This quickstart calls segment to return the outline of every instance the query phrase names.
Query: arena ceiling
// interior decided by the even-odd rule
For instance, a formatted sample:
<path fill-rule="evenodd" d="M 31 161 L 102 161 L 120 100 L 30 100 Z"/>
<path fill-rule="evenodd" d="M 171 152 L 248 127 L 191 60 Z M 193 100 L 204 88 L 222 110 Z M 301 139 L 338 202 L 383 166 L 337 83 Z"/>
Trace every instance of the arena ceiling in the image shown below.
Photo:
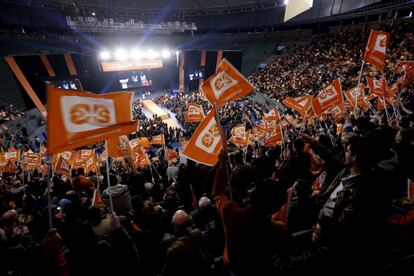
<path fill-rule="evenodd" d="M 88 9 L 123 10 L 130 10 L 159 11 L 163 10 L 174 11 L 185 11 L 187 10 L 192 12 L 197 11 L 216 10 L 225 9 L 223 10 L 244 8 L 251 9 L 259 9 L 277 6 L 283 4 L 284 0 L 19 0 L 17 1 L 8 1 L 11 2 L 19 2 L 37 6 L 59 7 L 68 8 L 74 7 Z"/>

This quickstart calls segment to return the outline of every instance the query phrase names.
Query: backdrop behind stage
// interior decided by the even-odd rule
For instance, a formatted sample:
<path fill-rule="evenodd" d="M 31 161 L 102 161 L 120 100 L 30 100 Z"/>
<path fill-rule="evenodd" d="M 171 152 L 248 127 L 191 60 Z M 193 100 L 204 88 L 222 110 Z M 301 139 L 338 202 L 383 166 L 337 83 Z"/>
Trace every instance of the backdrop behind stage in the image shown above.
<path fill-rule="evenodd" d="M 115 60 L 112 64 L 103 66 L 102 62 L 97 55 L 69 54 L 27 55 L 13 57 L 17 65 L 42 103 L 46 104 L 45 87 L 45 82 L 50 82 L 59 87 L 71 89 L 81 89 L 97 93 L 105 93 L 124 90 L 134 91 L 138 94 L 148 92 L 177 93 L 179 86 L 179 71 L 181 67 L 184 71 L 184 91 L 192 91 L 197 90 L 201 82 L 214 74 L 217 65 L 223 57 L 228 59 L 237 69 L 241 70 L 243 51 L 222 51 L 214 50 L 208 51 L 193 50 L 184 52 L 184 64 L 180 64 L 175 55 L 156 64 L 147 60 L 142 60 L 142 66 L 134 67 L 125 67 Z M 34 103 L 25 95 L 25 103 L 28 108 L 34 108 Z M 23 92 L 24 88 L 19 84 L 19 89 Z"/>

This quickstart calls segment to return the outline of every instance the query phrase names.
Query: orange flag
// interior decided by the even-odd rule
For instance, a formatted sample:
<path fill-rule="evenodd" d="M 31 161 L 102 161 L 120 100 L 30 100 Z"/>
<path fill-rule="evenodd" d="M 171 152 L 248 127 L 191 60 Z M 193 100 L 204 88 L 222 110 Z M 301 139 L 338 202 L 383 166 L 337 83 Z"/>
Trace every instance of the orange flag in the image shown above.
<path fill-rule="evenodd" d="M 128 148 L 128 144 L 129 140 L 127 136 L 123 135 L 118 137 L 109 139 L 107 141 L 108 148 L 108 152 L 109 156 L 114 157 L 125 157 L 129 155 Z"/>
<path fill-rule="evenodd" d="M 178 161 L 179 157 L 176 151 L 172 149 L 167 149 L 167 152 L 168 160 L 175 162 Z"/>
<path fill-rule="evenodd" d="M 308 111 L 311 105 L 313 98 L 313 96 L 312 96 L 306 95 L 308 96 L 305 96 L 294 98 L 289 97 L 283 100 L 283 104 L 292 109 L 297 111 L 303 116 L 305 115 L 306 111 Z"/>
<path fill-rule="evenodd" d="M 283 143 L 283 135 L 282 126 L 279 124 L 273 131 L 269 133 L 267 131 L 265 138 L 265 146 L 274 146 L 279 145 Z"/>
<path fill-rule="evenodd" d="M 265 114 L 264 115 L 262 119 L 263 121 L 266 120 L 280 120 L 280 115 L 279 111 L 275 108 L 272 109 L 272 110 Z"/>
<path fill-rule="evenodd" d="M 184 115 L 185 122 L 195 122 L 202 121 L 204 118 L 205 117 L 204 112 L 202 106 L 194 103 L 189 103 L 188 105 L 188 109 L 186 113 Z"/>
<path fill-rule="evenodd" d="M 386 50 L 389 45 L 390 35 L 389 33 L 380 31 L 371 30 L 367 45 L 365 50 L 364 59 L 367 62 L 371 64 L 380 70 L 384 71 L 386 55 Z"/>
<path fill-rule="evenodd" d="M 62 151 L 96 143 L 103 140 L 134 132 L 137 128 L 137 122 L 132 120 L 131 105 L 133 96 L 133 92 L 120 92 L 105 94 L 95 94 L 77 90 L 69 90 L 61 89 L 51 86 L 47 86 L 48 104 L 48 135 L 49 141 L 48 146 L 49 153 L 57 153 Z"/>
<path fill-rule="evenodd" d="M 17 169 L 13 160 L 12 162 L 12 159 L 9 159 L 6 164 L 4 168 L 3 172 L 9 173 L 13 173 L 17 172 Z"/>
<path fill-rule="evenodd" d="M 14 162 L 19 160 L 20 158 L 20 150 L 17 150 L 13 148 L 9 148 L 7 152 L 4 153 L 4 158 L 6 161 L 10 160 Z"/>
<path fill-rule="evenodd" d="M 101 209 L 105 209 L 105 205 L 100 192 L 99 185 L 94 191 L 92 201 L 92 206 L 94 206 Z"/>
<path fill-rule="evenodd" d="M 361 83 L 359 93 L 357 87 L 355 87 L 346 91 L 345 93 L 347 100 L 351 106 L 351 108 L 355 107 L 355 100 L 357 97 L 358 94 L 358 106 L 359 106 L 364 110 L 365 110 L 369 109 L 371 105 L 367 99 L 366 98 L 363 92 L 364 90 L 364 85 L 362 84 Z"/>
<path fill-rule="evenodd" d="M 322 112 L 331 108 L 335 106 L 336 105 L 343 105 L 343 100 L 342 89 L 341 84 L 339 79 L 336 79 L 327 87 L 322 91 L 319 94 L 312 102 L 312 105 L 316 114 L 318 115 L 322 113 Z"/>
<path fill-rule="evenodd" d="M 96 171 L 97 167 L 95 156 L 92 156 L 86 160 L 85 161 L 85 168 L 86 172 L 95 171 Z"/>
<path fill-rule="evenodd" d="M 82 159 L 87 160 L 91 157 L 94 156 L 94 150 L 92 149 L 81 149 L 83 150 L 78 150 L 76 153 L 76 155 L 77 157 Z"/>
<path fill-rule="evenodd" d="M 71 173 L 70 166 L 67 160 L 66 160 L 61 156 L 58 161 L 56 167 L 55 171 L 56 173 L 60 173 L 69 177 L 71 176 Z"/>
<path fill-rule="evenodd" d="M 211 104 L 217 104 L 217 106 L 221 106 L 230 101 L 235 100 L 239 98 L 247 95 L 254 91 L 255 88 L 248 82 L 246 78 L 225 59 L 223 59 L 218 66 L 215 74 L 205 81 L 203 83 L 200 88 L 200 89 Z"/>
<path fill-rule="evenodd" d="M 402 66 L 402 67 L 404 71 L 404 75 L 402 79 L 402 82 L 404 86 L 407 86 L 413 82 L 414 82 L 414 61 L 398 61 L 397 63 Z"/>
<path fill-rule="evenodd" d="M 152 144 L 165 145 L 165 139 L 164 134 L 159 134 L 161 135 L 152 136 L 151 143 Z"/>
<path fill-rule="evenodd" d="M 398 95 L 399 89 L 398 82 L 395 82 L 389 89 L 387 94 L 386 97 L 386 101 L 392 105 L 396 105 L 400 103 L 400 98 L 399 100 Z"/>
<path fill-rule="evenodd" d="M 46 156 L 47 152 L 47 148 L 45 146 L 41 145 L 39 149 L 39 153 L 42 158 L 45 156 Z"/>
<path fill-rule="evenodd" d="M 369 87 L 370 93 L 370 94 L 381 97 L 384 97 L 386 93 L 387 87 L 386 81 L 383 77 L 379 80 L 375 79 L 371 77 L 367 77 L 367 82 Z"/>
<path fill-rule="evenodd" d="M 329 112 L 333 118 L 334 122 L 337 123 L 342 119 L 344 118 L 345 107 L 342 103 L 342 105 L 337 105 L 330 109 Z"/>
<path fill-rule="evenodd" d="M 186 157 L 195 161 L 201 163 L 211 166 L 213 166 L 217 163 L 218 159 L 218 155 L 222 147 L 222 142 L 219 128 L 216 119 L 215 115 L 215 111 L 213 108 L 206 117 L 200 124 L 197 128 L 189 141 L 184 149 L 183 153 Z"/>
<path fill-rule="evenodd" d="M 249 142 L 249 133 L 245 131 L 245 124 L 237 126 L 236 126 L 232 128 L 231 132 L 232 136 L 229 140 L 229 142 L 230 142 L 237 146 L 247 146 Z"/>

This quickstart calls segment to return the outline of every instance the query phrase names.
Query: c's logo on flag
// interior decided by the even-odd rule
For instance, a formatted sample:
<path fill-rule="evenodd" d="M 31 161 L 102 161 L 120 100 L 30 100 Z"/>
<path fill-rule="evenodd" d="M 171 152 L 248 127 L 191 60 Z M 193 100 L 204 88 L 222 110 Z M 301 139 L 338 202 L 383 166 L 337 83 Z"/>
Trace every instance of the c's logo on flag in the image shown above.
<path fill-rule="evenodd" d="M 217 100 L 223 92 L 236 85 L 237 85 L 238 81 L 232 78 L 224 71 L 222 71 L 210 80 L 210 84 L 216 98 Z"/>
<path fill-rule="evenodd" d="M 113 100 L 88 97 L 70 96 L 62 96 L 60 100 L 63 120 L 66 130 L 70 132 L 80 132 L 93 130 L 109 126 L 116 124 L 115 113 L 115 108 Z"/>
<path fill-rule="evenodd" d="M 209 153 L 213 153 L 217 145 L 220 141 L 220 134 L 218 128 L 214 119 L 214 117 L 212 117 L 210 121 L 200 134 L 197 139 L 194 145 L 205 151 Z"/>
<path fill-rule="evenodd" d="M 380 35 L 377 35 L 375 44 L 374 48 L 375 50 L 380 52 L 384 54 L 385 54 L 386 50 L 387 40 L 387 36 L 383 34 L 378 34 Z"/>
<path fill-rule="evenodd" d="M 331 99 L 337 95 L 337 93 L 333 85 L 329 85 L 325 90 L 320 93 L 319 97 L 319 101 L 321 104 Z"/>
<path fill-rule="evenodd" d="M 71 111 L 70 109 L 71 121 L 75 124 L 81 124 L 88 123 L 100 125 L 103 124 L 108 123 L 110 119 L 109 115 L 110 113 L 109 109 L 105 106 L 101 105 L 75 104 L 77 105 L 72 106 Z"/>

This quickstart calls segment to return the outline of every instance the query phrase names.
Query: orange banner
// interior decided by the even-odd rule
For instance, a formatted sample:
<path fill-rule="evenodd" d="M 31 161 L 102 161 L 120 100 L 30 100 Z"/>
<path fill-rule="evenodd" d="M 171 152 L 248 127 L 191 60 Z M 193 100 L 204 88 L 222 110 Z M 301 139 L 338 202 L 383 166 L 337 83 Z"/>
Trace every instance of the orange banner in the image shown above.
<path fill-rule="evenodd" d="M 58 161 L 55 169 L 55 173 L 60 173 L 69 177 L 71 176 L 71 171 L 70 166 L 67 160 L 66 160 L 61 156 Z"/>
<path fill-rule="evenodd" d="M 358 95 L 358 106 L 365 110 L 369 109 L 371 105 L 364 95 L 364 88 L 365 88 L 363 84 L 362 85 L 361 83 L 359 93 L 357 87 L 350 89 L 345 92 L 346 98 L 351 106 L 350 105 L 350 109 L 354 108 L 355 106 L 357 95 Z"/>
<path fill-rule="evenodd" d="M 370 94 L 381 97 L 384 97 L 386 93 L 387 87 L 386 81 L 383 77 L 379 80 L 375 79 L 371 77 L 367 77 L 367 81 L 369 88 Z"/>
<path fill-rule="evenodd" d="M 311 105 L 313 98 L 313 96 L 306 95 L 308 96 L 305 96 L 294 98 L 289 97 L 284 100 L 283 99 L 283 104 L 292 109 L 297 111 L 303 116 L 305 116 L 306 111 L 308 111 Z"/>
<path fill-rule="evenodd" d="M 164 134 L 159 134 L 161 135 L 152 136 L 151 143 L 152 144 L 165 145 L 165 139 Z"/>
<path fill-rule="evenodd" d="M 247 80 L 238 70 L 234 68 L 232 64 L 225 59 L 223 59 L 217 69 L 215 74 L 208 79 L 201 85 L 200 89 L 211 104 L 217 104 L 217 106 L 221 106 L 230 101 L 235 100 L 239 98 L 247 95 L 254 91 L 254 88 Z"/>
<path fill-rule="evenodd" d="M 371 64 L 380 70 L 384 71 L 386 57 L 386 50 L 389 45 L 390 34 L 386 32 L 371 30 L 367 45 L 365 50 L 364 59 L 367 62 Z"/>
<path fill-rule="evenodd" d="M 48 94 L 48 107 L 49 111 L 48 122 L 48 146 L 49 153 L 57 153 L 65 150 L 78 148 L 84 146 L 94 144 L 103 140 L 134 132 L 137 128 L 137 122 L 132 120 L 132 116 L 131 109 L 133 94 L 132 92 L 119 92 L 100 95 L 77 90 L 67 90 L 54 87 L 48 86 L 47 90 Z"/>
<path fill-rule="evenodd" d="M 266 132 L 265 141 L 265 146 L 274 146 L 279 145 L 283 143 L 283 135 L 282 126 L 279 124 L 277 127 L 270 132 Z"/>
<path fill-rule="evenodd" d="M 108 150 L 108 156 L 117 158 L 120 157 L 124 157 L 129 156 L 129 153 L 128 148 L 129 150 L 128 143 L 129 141 L 128 136 L 124 135 L 118 137 L 110 139 L 107 140 Z"/>
<path fill-rule="evenodd" d="M 200 124 L 197 128 L 189 141 L 184 149 L 183 154 L 188 158 L 200 163 L 208 165 L 213 166 L 217 163 L 218 159 L 218 155 L 222 147 L 222 142 L 219 127 L 216 120 L 216 114 L 213 108 L 206 117 Z"/>
<path fill-rule="evenodd" d="M 343 101 L 342 89 L 341 84 L 339 79 L 336 79 L 327 87 L 322 91 L 319 94 L 312 102 L 312 105 L 316 114 L 318 115 L 322 113 L 322 112 L 331 108 L 335 106 L 336 105 L 343 105 Z"/>
<path fill-rule="evenodd" d="M 189 103 L 187 112 L 184 114 L 184 118 L 186 122 L 195 122 L 202 121 L 204 118 L 205 117 L 204 112 L 202 106 L 194 103 Z"/>
<path fill-rule="evenodd" d="M 272 109 L 272 110 L 265 114 L 264 115 L 262 120 L 280 120 L 280 115 L 279 111 L 276 108 Z"/>

